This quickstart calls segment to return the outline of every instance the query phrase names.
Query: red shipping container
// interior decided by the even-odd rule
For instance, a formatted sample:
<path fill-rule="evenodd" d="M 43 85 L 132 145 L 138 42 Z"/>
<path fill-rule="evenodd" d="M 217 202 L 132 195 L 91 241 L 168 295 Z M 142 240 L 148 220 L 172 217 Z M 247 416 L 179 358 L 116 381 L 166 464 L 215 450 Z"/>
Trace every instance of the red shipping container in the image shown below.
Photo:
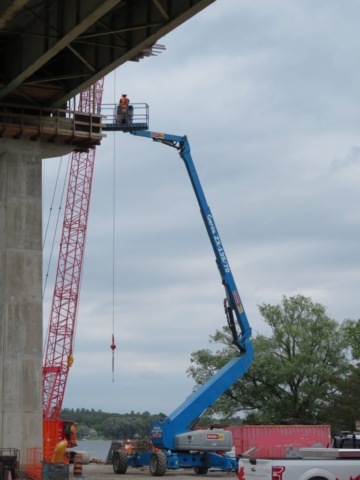
<path fill-rule="evenodd" d="M 325 448 L 331 444 L 331 434 L 330 425 L 231 425 L 221 427 L 232 432 L 233 440 L 233 444 L 236 456 L 245 452 L 253 448 L 257 449 L 249 456 L 255 458 L 284 457 L 296 454 L 296 449 L 303 447 L 310 447 L 312 446 Z"/>

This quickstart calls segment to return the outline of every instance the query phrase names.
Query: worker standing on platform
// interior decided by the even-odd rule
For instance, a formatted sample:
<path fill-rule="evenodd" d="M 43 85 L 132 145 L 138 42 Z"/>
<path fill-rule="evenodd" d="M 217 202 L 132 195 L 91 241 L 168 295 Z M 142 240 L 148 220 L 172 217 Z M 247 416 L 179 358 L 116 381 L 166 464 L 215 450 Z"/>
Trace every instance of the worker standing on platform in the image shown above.
<path fill-rule="evenodd" d="M 133 447 L 132 446 L 129 439 L 127 439 L 125 443 L 125 450 L 126 454 L 132 454 Z"/>
<path fill-rule="evenodd" d="M 118 110 L 119 115 L 121 124 L 125 124 L 128 123 L 128 113 L 130 100 L 127 98 L 127 94 L 122 94 L 122 97 L 120 98 Z"/>

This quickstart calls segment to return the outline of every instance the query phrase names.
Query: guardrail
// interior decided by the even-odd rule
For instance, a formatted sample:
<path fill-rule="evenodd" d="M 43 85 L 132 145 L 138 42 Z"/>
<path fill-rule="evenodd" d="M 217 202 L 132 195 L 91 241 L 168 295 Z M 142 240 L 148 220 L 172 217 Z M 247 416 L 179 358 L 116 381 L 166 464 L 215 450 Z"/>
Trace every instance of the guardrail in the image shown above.
<path fill-rule="evenodd" d="M 149 125 L 149 108 L 147 104 L 143 103 L 132 103 L 126 109 L 116 104 L 102 104 L 100 112 L 104 117 L 102 123 L 104 129 L 114 131 L 144 130 L 148 129 Z"/>
<path fill-rule="evenodd" d="M 69 452 L 66 452 L 62 460 L 57 462 L 52 462 L 51 459 L 54 452 L 40 447 L 38 448 L 28 448 L 27 451 L 26 474 L 28 479 L 33 480 L 69 480 Z"/>

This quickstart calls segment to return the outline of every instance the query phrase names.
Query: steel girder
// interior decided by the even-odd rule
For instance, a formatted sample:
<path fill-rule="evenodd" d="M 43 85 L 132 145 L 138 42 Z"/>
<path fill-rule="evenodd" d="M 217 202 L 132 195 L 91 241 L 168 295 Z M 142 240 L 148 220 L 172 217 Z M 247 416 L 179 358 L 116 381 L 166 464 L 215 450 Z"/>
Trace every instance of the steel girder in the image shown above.
<path fill-rule="evenodd" d="M 150 48 L 162 37 L 216 0 L 2 0 L 0 7 L 0 100 L 30 103 L 46 106 L 61 106 L 76 95 L 93 84 L 114 69 L 129 60 L 137 60 L 143 51 Z"/>

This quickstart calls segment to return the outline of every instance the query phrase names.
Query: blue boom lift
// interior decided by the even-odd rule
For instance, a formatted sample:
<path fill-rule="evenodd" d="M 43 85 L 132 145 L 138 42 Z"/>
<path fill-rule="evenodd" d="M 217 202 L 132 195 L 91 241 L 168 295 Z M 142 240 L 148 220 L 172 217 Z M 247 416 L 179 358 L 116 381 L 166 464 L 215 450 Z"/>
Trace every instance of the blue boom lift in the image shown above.
<path fill-rule="evenodd" d="M 186 136 L 178 136 L 144 130 L 148 127 L 148 109 L 147 114 L 146 118 L 135 127 L 133 121 L 120 125 L 112 122 L 110 130 L 129 132 L 133 135 L 151 139 L 156 142 L 175 148 L 184 162 L 194 190 L 205 226 L 215 255 L 218 268 L 225 291 L 224 307 L 229 328 L 233 338 L 233 343 L 239 350 L 238 355 L 230 361 L 164 420 L 152 423 L 152 443 L 159 451 L 140 452 L 129 455 L 120 450 L 114 452 L 113 466 L 115 473 L 124 474 L 129 466 L 136 467 L 149 466 L 152 476 L 164 476 L 166 469 L 193 468 L 197 474 L 206 474 L 210 467 L 226 471 L 236 470 L 237 460 L 224 454 L 214 452 L 229 452 L 232 447 L 232 433 L 222 429 L 193 430 L 196 422 L 207 409 L 247 371 L 253 360 L 253 348 L 250 340 L 251 330 L 212 214 L 207 202 L 191 156 L 189 143 Z"/>

